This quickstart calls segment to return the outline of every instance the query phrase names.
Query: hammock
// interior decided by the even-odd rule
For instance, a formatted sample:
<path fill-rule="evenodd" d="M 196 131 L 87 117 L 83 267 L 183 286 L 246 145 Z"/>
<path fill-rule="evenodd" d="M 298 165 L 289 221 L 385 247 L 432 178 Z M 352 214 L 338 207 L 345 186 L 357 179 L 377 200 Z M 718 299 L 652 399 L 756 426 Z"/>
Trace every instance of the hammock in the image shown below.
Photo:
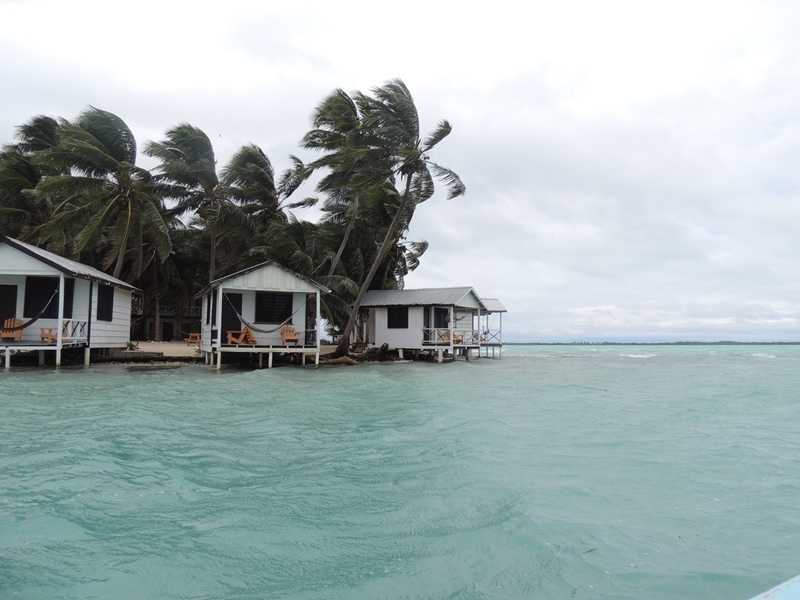
<path fill-rule="evenodd" d="M 294 316 L 303 307 L 300 307 L 286 319 L 275 327 L 271 329 L 262 329 L 247 321 L 234 307 L 225 293 L 225 297 L 228 301 L 229 305 L 243 324 L 250 329 L 262 333 L 273 333 L 281 329 L 282 327 L 290 322 Z"/>
<path fill-rule="evenodd" d="M 42 310 L 35 315 L 28 321 L 20 325 L 12 327 L 0 327 L 0 330 L 6 332 L 22 330 L 28 327 L 41 318 L 53 300 L 57 295 L 60 289 L 56 288 L 48 301 Z"/>

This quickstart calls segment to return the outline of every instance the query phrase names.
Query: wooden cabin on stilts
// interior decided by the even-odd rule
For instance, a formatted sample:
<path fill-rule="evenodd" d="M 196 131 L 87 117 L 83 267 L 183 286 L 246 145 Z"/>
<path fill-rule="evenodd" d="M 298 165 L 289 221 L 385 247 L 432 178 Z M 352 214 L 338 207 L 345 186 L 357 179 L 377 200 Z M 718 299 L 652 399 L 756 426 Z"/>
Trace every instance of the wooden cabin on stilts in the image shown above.
<path fill-rule="evenodd" d="M 38 352 L 40 365 L 45 364 L 46 353 L 54 353 L 56 367 L 61 366 L 63 351 L 69 349 L 83 349 L 85 365 L 89 365 L 91 351 L 126 347 L 130 339 L 132 295 L 138 289 L 87 265 L 67 259 L 45 250 L 9 237 L 0 235 L 0 355 L 6 368 L 11 366 L 12 355 L 28 352 Z"/>
<path fill-rule="evenodd" d="M 471 287 L 376 290 L 367 292 L 360 307 L 368 310 L 368 347 L 379 347 L 385 343 L 389 349 L 397 350 L 401 358 L 429 354 L 441 363 L 446 358 L 463 357 L 468 360 L 474 357 L 489 356 L 489 349 L 499 358 L 502 352 L 502 320 L 497 323 L 489 321 L 490 316 L 507 311 L 499 300 L 485 301 Z"/>
<path fill-rule="evenodd" d="M 273 367 L 273 355 L 291 355 L 298 358 L 304 366 L 308 357 L 313 357 L 315 366 L 319 365 L 321 337 L 321 295 L 331 290 L 272 261 L 268 261 L 215 280 L 197 294 L 202 300 L 202 320 L 200 348 L 207 364 L 212 364 L 221 369 L 223 354 L 246 354 L 257 355 L 259 367 L 263 366 L 263 360 L 266 354 L 268 367 Z"/>

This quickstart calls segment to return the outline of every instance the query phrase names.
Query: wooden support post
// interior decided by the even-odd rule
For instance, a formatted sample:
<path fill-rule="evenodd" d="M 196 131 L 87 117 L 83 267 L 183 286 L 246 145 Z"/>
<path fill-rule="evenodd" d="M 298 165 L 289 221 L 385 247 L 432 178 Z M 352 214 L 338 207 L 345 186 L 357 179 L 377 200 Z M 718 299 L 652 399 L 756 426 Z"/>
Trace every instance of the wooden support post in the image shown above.
<path fill-rule="evenodd" d="M 318 368 L 319 366 L 320 357 L 320 353 L 321 352 L 317 351 L 315 357 L 315 368 Z"/>
<path fill-rule="evenodd" d="M 222 353 L 219 349 L 216 354 L 216 369 L 219 370 L 221 369 L 221 357 Z"/>
<path fill-rule="evenodd" d="M 268 354 L 268 368 L 272 368 L 273 366 L 273 353 L 270 351 Z"/>
<path fill-rule="evenodd" d="M 259 368 L 262 368 L 263 366 L 263 353 L 259 352 L 258 355 L 258 364 Z"/>
<path fill-rule="evenodd" d="M 39 366 L 44 366 L 45 362 L 45 351 L 43 350 L 39 350 L 38 353 L 38 361 Z"/>
<path fill-rule="evenodd" d="M 90 366 L 90 348 L 87 346 L 84 351 L 84 366 Z"/>
<path fill-rule="evenodd" d="M 438 356 L 437 361 L 438 363 L 442 363 L 443 361 L 443 351 L 440 347 L 438 350 Z"/>
<path fill-rule="evenodd" d="M 4 368 L 10 368 L 11 364 L 10 361 L 11 352 L 10 354 L 10 350 L 7 346 L 6 348 L 4 358 Z"/>
<path fill-rule="evenodd" d="M 59 342 L 56 351 L 56 367 L 60 369 L 61 363 L 61 346 Z"/>

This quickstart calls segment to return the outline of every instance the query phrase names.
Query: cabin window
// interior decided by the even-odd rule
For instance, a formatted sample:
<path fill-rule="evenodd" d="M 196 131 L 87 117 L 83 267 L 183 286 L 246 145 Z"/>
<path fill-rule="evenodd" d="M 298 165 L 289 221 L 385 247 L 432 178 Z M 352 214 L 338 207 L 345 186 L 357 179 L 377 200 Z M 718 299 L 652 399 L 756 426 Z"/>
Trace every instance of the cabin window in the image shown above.
<path fill-rule="evenodd" d="M 256 292 L 255 321 L 258 323 L 268 323 L 275 324 L 289 322 L 292 316 L 292 312 L 293 294 L 284 292 Z"/>
<path fill-rule="evenodd" d="M 111 322 L 113 319 L 114 293 L 114 287 L 101 284 L 98 286 L 97 307 L 97 320 Z"/>
<path fill-rule="evenodd" d="M 388 313 L 387 322 L 387 327 L 390 329 L 408 329 L 408 306 L 390 306 L 386 308 Z"/>
<path fill-rule="evenodd" d="M 52 295 L 59 286 L 59 277 L 27 276 L 25 286 L 24 313 L 24 318 L 31 318 L 36 316 L 42 311 L 41 318 L 58 319 L 58 301 L 57 296 Z"/>

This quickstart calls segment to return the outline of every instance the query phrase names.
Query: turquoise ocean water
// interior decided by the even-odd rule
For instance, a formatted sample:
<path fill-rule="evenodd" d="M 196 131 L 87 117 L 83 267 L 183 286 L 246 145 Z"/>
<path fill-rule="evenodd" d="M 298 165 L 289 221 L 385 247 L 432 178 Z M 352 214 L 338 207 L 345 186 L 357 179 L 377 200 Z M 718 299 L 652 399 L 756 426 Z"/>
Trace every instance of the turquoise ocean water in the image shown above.
<path fill-rule="evenodd" d="M 410 363 L 312 369 L 291 367 L 260 371 L 189 366 L 165 370 L 102 365 L 87 368 L 14 368 L 0 373 L 0 598 L 28 599 L 493 598 L 747 599 L 800 572 L 800 346 L 530 346 L 507 346 L 503 359 L 439 364 Z"/>

